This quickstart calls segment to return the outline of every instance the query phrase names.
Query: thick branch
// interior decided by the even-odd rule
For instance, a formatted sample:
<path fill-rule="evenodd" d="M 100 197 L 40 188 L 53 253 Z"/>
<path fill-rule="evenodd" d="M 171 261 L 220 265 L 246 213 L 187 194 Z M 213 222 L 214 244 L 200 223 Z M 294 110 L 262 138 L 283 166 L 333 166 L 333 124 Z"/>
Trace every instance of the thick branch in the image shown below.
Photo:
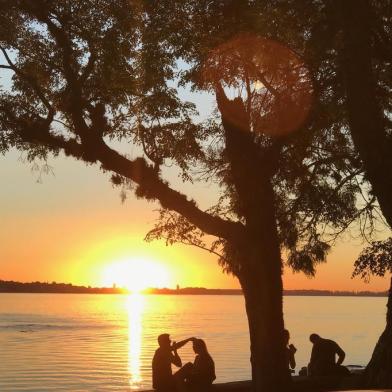
<path fill-rule="evenodd" d="M 205 233 L 230 240 L 235 241 L 241 241 L 243 232 L 243 227 L 241 223 L 232 222 L 209 214 L 199 209 L 193 200 L 188 200 L 185 195 L 170 188 L 168 184 L 163 181 L 153 167 L 147 165 L 144 159 L 138 158 L 132 161 L 124 157 L 106 145 L 102 139 L 95 139 L 95 154 L 91 155 L 90 145 L 87 152 L 84 145 L 76 142 L 76 140 L 72 139 L 67 140 L 61 136 L 57 136 L 40 129 L 29 130 L 20 134 L 25 142 L 38 144 L 47 146 L 50 148 L 63 149 L 66 154 L 88 162 L 100 162 L 103 169 L 111 171 L 123 176 L 139 184 L 138 195 L 150 200 L 158 200 L 163 208 L 175 211 L 183 216 Z"/>
<path fill-rule="evenodd" d="M 96 54 L 93 50 L 92 46 L 90 45 L 89 44 L 90 54 L 90 55 L 87 63 L 80 77 L 79 81 L 82 86 L 91 74 L 94 68 L 94 67 L 96 60 Z"/>
<path fill-rule="evenodd" d="M 384 126 L 384 120 L 383 109 L 377 99 L 377 85 L 372 65 L 371 27 L 369 22 L 369 14 L 371 10 L 369 2 L 365 0 L 346 0 L 338 3 L 341 17 L 339 19 L 342 32 L 343 45 L 341 51 L 341 59 L 347 99 L 347 109 L 350 129 L 354 144 L 358 151 L 363 162 L 367 179 L 371 182 L 373 192 L 377 197 L 381 209 L 388 223 L 392 228 L 392 161 L 391 154 L 392 142 Z"/>
<path fill-rule="evenodd" d="M 63 73 L 67 83 L 68 100 L 66 109 L 71 115 L 75 131 L 81 137 L 81 143 L 73 148 L 66 144 L 64 139 L 59 140 L 48 132 L 40 136 L 47 138 L 51 137 L 51 142 L 59 148 L 67 148 L 66 152 L 78 158 L 88 162 L 100 162 L 103 169 L 112 171 L 133 181 L 139 185 L 137 192 L 138 195 L 150 200 L 158 200 L 163 207 L 177 212 L 183 216 L 205 233 L 233 241 L 241 241 L 242 237 L 243 227 L 240 223 L 231 222 L 209 214 L 199 209 L 193 200 L 188 200 L 185 195 L 170 188 L 168 184 L 162 180 L 156 170 L 147 164 L 145 160 L 141 158 L 130 160 L 121 155 L 106 145 L 100 135 L 100 130 L 89 127 L 84 118 L 83 108 L 89 107 L 83 96 L 82 89 L 76 68 L 79 66 L 76 61 L 73 52 L 72 43 L 66 31 L 53 22 L 45 12 L 45 8 L 36 3 L 24 2 L 25 9 L 39 21 L 45 24 L 62 52 Z M 94 59 L 91 58 L 91 66 Z"/>
<path fill-rule="evenodd" d="M 41 4 L 28 2 L 24 1 L 25 10 L 30 13 L 40 22 L 46 24 L 48 30 L 55 40 L 58 47 L 61 48 L 63 73 L 67 83 L 66 90 L 68 97 L 67 103 L 77 132 L 82 139 L 88 137 L 88 127 L 84 119 L 83 112 L 86 102 L 84 102 L 80 84 L 76 70 L 77 66 L 73 53 L 72 43 L 65 30 L 59 27 L 53 22 L 45 11 L 47 7 Z"/>
<path fill-rule="evenodd" d="M 104 169 L 109 170 L 128 178 L 135 182 L 139 185 L 138 194 L 147 199 L 154 199 L 159 201 L 163 208 L 169 209 L 175 211 L 183 216 L 205 233 L 230 240 L 237 241 L 241 241 L 243 226 L 239 223 L 231 222 L 209 214 L 199 209 L 193 200 L 188 200 L 185 195 L 170 188 L 168 184 L 163 181 L 153 167 L 147 165 L 144 159 L 140 158 L 133 161 L 129 160 L 110 148 L 101 140 L 97 159 L 101 162 Z"/>

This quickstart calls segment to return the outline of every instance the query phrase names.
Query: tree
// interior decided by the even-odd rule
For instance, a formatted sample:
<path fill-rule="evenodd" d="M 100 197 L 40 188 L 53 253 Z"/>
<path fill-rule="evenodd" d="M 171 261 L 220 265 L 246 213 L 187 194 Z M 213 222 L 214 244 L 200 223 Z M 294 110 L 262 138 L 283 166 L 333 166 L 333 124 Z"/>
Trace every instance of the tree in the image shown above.
<path fill-rule="evenodd" d="M 386 326 L 377 343 L 374 349 L 372 357 L 365 371 L 365 386 L 370 387 L 389 388 L 392 384 L 392 364 L 391 360 L 392 352 L 392 277 L 388 297 L 386 319 Z M 371 275 L 384 277 L 387 272 L 392 273 L 392 239 L 382 241 L 375 241 L 368 247 L 364 250 L 356 261 L 353 276 L 360 276 L 367 281 L 369 280 Z"/>
<path fill-rule="evenodd" d="M 296 270 L 314 274 L 314 264 L 323 261 L 330 246 L 325 239 L 326 234 L 338 232 L 362 214 L 368 214 L 371 202 L 357 210 L 355 194 L 361 190 L 357 180 L 363 170 L 344 133 L 331 126 L 331 118 L 320 119 L 321 105 L 312 105 L 312 96 L 318 96 L 318 82 L 310 77 L 307 65 L 296 52 L 268 37 L 260 38 L 260 18 L 269 18 L 250 1 L 144 2 L 97 0 L 71 1 L 28 0 L 1 1 L 1 26 L 0 47 L 4 62 L 0 66 L 12 74 L 12 90 L 2 90 L 0 97 L 0 147 L 3 152 L 12 147 L 26 151 L 30 160 L 62 152 L 88 164 L 99 164 L 102 170 L 111 172 L 113 184 L 135 187 L 136 196 L 159 201 L 162 208 L 160 221 L 148 238 L 166 236 L 168 240 L 195 244 L 221 254 L 221 264 L 238 278 L 244 293 L 250 333 L 253 391 L 286 391 L 290 383 L 285 361 L 282 301 L 282 250 L 288 253 L 288 263 Z M 164 177 L 164 166 L 175 164 L 183 181 L 214 180 L 219 184 L 219 201 L 207 211 L 201 210 L 195 201 L 171 187 Z M 216 95 L 218 117 L 201 124 L 194 121 L 195 107 L 191 104 L 180 100 L 173 84 L 177 80 Z M 120 152 L 125 143 L 137 146 L 138 158 L 131 158 Z M 181 59 L 192 65 L 188 72 L 176 66 Z M 216 239 L 210 246 L 203 238 L 206 234 Z M 239 34 L 245 25 L 249 34 Z"/>
<path fill-rule="evenodd" d="M 376 195 L 383 214 L 390 227 L 392 227 L 392 150 L 390 89 L 392 80 L 389 71 L 392 59 L 391 20 L 391 10 L 384 6 L 367 0 L 354 1 L 350 0 L 339 3 L 340 11 L 338 18 L 343 36 L 343 44 L 341 48 L 341 62 L 343 81 L 345 88 L 348 120 L 353 141 L 364 164 L 367 179 L 372 184 L 372 192 Z"/>
<path fill-rule="evenodd" d="M 392 160 L 391 103 L 390 94 L 392 82 L 390 69 L 392 60 L 391 23 L 391 5 L 389 1 L 363 0 L 331 1 L 327 0 L 321 2 L 309 0 L 305 2 L 286 2 L 285 6 L 272 2 L 278 13 L 282 13 L 295 23 L 286 23 L 278 27 L 282 34 L 301 36 L 304 48 L 304 57 L 309 65 L 314 78 L 319 81 L 320 92 L 319 96 L 329 96 L 325 110 L 335 118 L 335 123 L 344 132 L 349 131 L 354 145 L 363 164 L 364 174 L 362 185 L 365 194 L 375 197 L 386 222 L 392 229 Z M 385 360 L 385 353 L 389 353 L 390 342 L 387 337 L 391 334 L 392 325 L 387 319 L 387 323 L 385 331 L 380 338 L 366 372 L 367 384 L 374 387 L 391 387 L 391 370 Z M 359 267 L 376 271 L 381 267 L 378 255 L 382 243 L 375 242 L 361 255 L 356 263 L 354 274 L 359 274 Z M 378 219 L 376 208 L 369 216 Z M 362 265 L 366 258 L 368 265 Z M 389 239 L 384 242 L 385 246 L 389 243 Z"/>
<path fill-rule="evenodd" d="M 392 58 L 391 21 L 391 13 L 390 4 L 365 0 L 355 1 L 349 0 L 339 4 L 338 24 L 343 34 L 343 44 L 341 50 L 341 66 L 345 88 L 348 119 L 352 138 L 363 162 L 366 176 L 372 187 L 371 192 L 376 196 L 382 212 L 390 228 L 392 227 L 392 132 L 390 91 L 392 83 L 390 72 Z M 368 386 L 392 388 L 391 350 L 392 334 L 392 279 L 387 306 L 386 327 L 378 341 L 365 373 L 365 382 Z M 391 272 L 391 238 L 383 242 L 375 242 L 361 254 L 355 264 L 354 274 L 375 274 L 383 277 L 387 269 Z"/>

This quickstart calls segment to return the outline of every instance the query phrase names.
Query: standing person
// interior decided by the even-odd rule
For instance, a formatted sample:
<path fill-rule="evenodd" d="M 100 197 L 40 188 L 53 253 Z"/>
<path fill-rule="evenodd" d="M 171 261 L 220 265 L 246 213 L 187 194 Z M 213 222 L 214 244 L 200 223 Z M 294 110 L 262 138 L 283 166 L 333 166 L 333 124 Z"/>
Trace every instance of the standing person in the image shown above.
<path fill-rule="evenodd" d="M 194 362 L 185 364 L 175 375 L 176 378 L 182 386 L 186 384 L 187 388 L 181 388 L 182 390 L 186 389 L 195 392 L 207 392 L 216 378 L 214 361 L 208 351 L 205 341 L 201 339 L 193 339 L 193 349 L 196 354 Z"/>
<path fill-rule="evenodd" d="M 322 338 L 317 334 L 313 333 L 309 338 L 313 345 L 310 361 L 308 369 L 311 376 L 320 376 L 343 375 L 349 374 L 348 369 L 342 365 L 345 358 L 345 353 L 335 341 Z M 336 362 L 336 354 L 338 358 Z"/>
<path fill-rule="evenodd" d="M 178 367 L 182 367 L 182 362 L 176 350 L 195 338 L 190 338 L 177 343 L 175 341 L 171 345 L 170 335 L 165 333 L 158 336 L 158 341 L 159 347 L 155 352 L 152 362 L 152 374 L 153 388 L 159 392 L 176 392 L 176 386 L 172 371 L 171 365 L 173 364 Z"/>
<path fill-rule="evenodd" d="M 296 347 L 292 344 L 289 344 L 290 336 L 289 332 L 286 328 L 284 331 L 284 338 L 286 350 L 286 356 L 287 368 L 291 374 L 292 373 L 293 373 L 296 366 L 295 355 L 296 351 L 297 351 Z"/>

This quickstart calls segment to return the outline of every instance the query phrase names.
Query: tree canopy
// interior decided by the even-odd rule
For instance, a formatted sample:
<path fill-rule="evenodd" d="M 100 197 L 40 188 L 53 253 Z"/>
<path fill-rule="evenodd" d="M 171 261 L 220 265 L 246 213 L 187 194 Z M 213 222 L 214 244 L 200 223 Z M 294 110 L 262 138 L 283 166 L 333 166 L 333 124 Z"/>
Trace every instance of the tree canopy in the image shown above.
<path fill-rule="evenodd" d="M 226 39 L 237 36 L 241 29 L 230 22 L 234 19 L 252 30 L 268 16 L 257 12 L 250 4 L 186 2 L 176 8 L 162 2 L 107 2 L 102 0 L 76 4 L 70 1 L 49 2 L 37 1 L 2 2 L 2 35 L 1 48 L 5 61 L 2 67 L 13 72 L 13 91 L 3 90 L 1 97 L 1 143 L 3 151 L 10 147 L 27 150 L 29 159 L 45 158 L 48 152 L 58 154 L 60 150 L 88 163 L 99 162 L 103 170 L 112 171 L 115 185 L 131 180 L 137 183 L 137 196 L 160 200 L 162 207 L 177 212 L 195 228 L 222 239 L 231 238 L 241 232 L 244 215 L 233 187 L 222 127 L 216 119 L 201 124 L 194 121 L 195 106 L 180 100 L 172 81 L 179 80 L 181 84 L 192 83 L 193 88 L 214 91 L 219 79 L 223 88 L 246 90 L 243 71 L 253 72 L 247 85 L 253 89 L 246 102 L 246 113 L 252 117 L 252 137 L 257 144 L 260 167 L 273 169 L 281 240 L 291 253 L 289 259 L 292 267 L 314 273 L 313 262 L 323 260 L 328 246 L 319 237 L 329 223 L 336 227 L 356 216 L 355 193 L 359 188 L 356 176 L 361 172 L 360 165 L 348 142 L 348 137 L 329 119 L 320 127 L 318 96 L 314 100 L 309 120 L 296 126 L 286 112 L 294 110 L 292 118 L 305 118 L 311 107 L 310 99 L 320 89 L 299 55 L 273 40 L 255 38 L 256 31 L 239 41 Z M 210 181 L 214 175 L 221 188 L 220 203 L 207 212 L 199 210 L 195 202 L 171 188 L 159 173 L 162 165 L 171 163 L 178 167 L 184 180 L 199 180 L 203 175 L 195 175 L 195 168 Z M 308 103 L 302 102 L 287 89 L 287 77 L 298 78 L 290 86 L 298 88 L 300 80 L 293 71 L 305 74 Z M 140 158 L 130 159 L 112 149 L 113 141 L 127 142 L 139 146 Z M 271 135 L 268 126 L 276 131 L 301 129 L 293 135 Z M 247 47 L 248 53 L 241 49 L 237 63 L 232 63 L 235 47 Z M 193 65 L 188 72 L 177 65 L 182 58 Z M 277 103 L 276 92 L 284 86 L 286 99 Z M 273 124 L 274 119 L 288 118 L 288 124 Z M 282 51 L 281 64 L 274 64 L 278 50 Z M 285 62 L 286 71 L 278 75 L 276 70 Z M 180 235 L 178 225 L 171 238 Z M 212 80 L 212 72 L 223 74 Z M 276 84 L 269 84 L 262 72 Z M 255 58 L 255 41 L 259 53 Z M 298 70 L 290 62 L 297 61 Z M 297 110 L 307 108 L 302 115 Z"/>
<path fill-rule="evenodd" d="M 317 262 L 322 262 L 335 238 L 355 221 L 361 220 L 363 231 L 374 218 L 375 198 L 367 192 L 363 166 L 353 145 L 349 131 L 334 35 L 330 31 L 328 7 L 320 2 L 230 1 L 177 1 L 41 0 L 0 0 L 0 40 L 1 68 L 12 74 L 11 88 L 2 88 L 0 95 L 0 152 L 15 148 L 26 151 L 30 160 L 62 152 L 88 164 L 98 164 L 103 171 L 111 172 L 113 184 L 133 187 L 138 197 L 158 201 L 162 208 L 157 226 L 148 234 L 147 239 L 165 237 L 169 243 L 178 241 L 206 248 L 219 255 L 224 269 L 235 274 L 243 287 L 250 328 L 254 390 L 283 390 L 287 385 L 284 354 L 282 299 L 282 251 L 287 255 L 287 263 L 295 270 L 314 275 Z M 218 202 L 206 210 L 201 209 L 195 200 L 175 189 L 165 176 L 165 166 L 175 166 L 182 180 L 195 183 L 206 181 L 217 184 Z M 205 121 L 198 121 L 195 105 L 180 98 L 180 88 L 212 94 L 216 101 L 215 113 Z M 135 157 L 128 154 L 134 145 Z"/>

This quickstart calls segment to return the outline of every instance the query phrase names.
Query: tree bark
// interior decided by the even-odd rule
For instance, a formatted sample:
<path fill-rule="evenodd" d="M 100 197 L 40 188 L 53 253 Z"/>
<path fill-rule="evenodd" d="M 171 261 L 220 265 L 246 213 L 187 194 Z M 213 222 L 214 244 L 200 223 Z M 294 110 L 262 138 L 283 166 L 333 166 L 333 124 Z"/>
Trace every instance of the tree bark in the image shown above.
<path fill-rule="evenodd" d="M 392 277 L 391 279 L 391 285 L 389 291 L 387 306 L 386 325 L 384 332 L 381 335 L 376 345 L 371 359 L 365 370 L 365 387 L 392 388 Z"/>
<path fill-rule="evenodd" d="M 283 328 L 284 330 L 282 303 L 282 283 L 280 274 L 272 268 L 265 268 L 261 262 L 259 266 L 252 266 L 243 272 L 240 280 L 244 294 L 249 327 L 252 375 L 252 392 L 285 392 L 290 390 L 291 379 L 285 364 L 285 356 L 283 338 Z"/>
<path fill-rule="evenodd" d="M 350 131 L 356 148 L 364 164 L 366 176 L 372 186 L 373 192 L 376 196 L 383 214 L 390 227 L 392 226 L 392 139 L 388 136 L 384 126 L 382 109 L 377 98 L 376 83 L 372 67 L 371 28 L 370 23 L 372 15 L 368 0 L 340 0 L 335 3 L 340 9 L 341 13 L 340 18 L 343 37 L 343 46 L 341 52 L 341 57 L 346 94 Z"/>
<path fill-rule="evenodd" d="M 341 56 L 346 93 L 350 131 L 356 148 L 359 153 L 364 165 L 366 176 L 371 184 L 373 192 L 376 196 L 383 214 L 388 224 L 392 229 L 392 139 L 388 135 L 385 129 L 381 105 L 377 99 L 376 83 L 372 66 L 371 30 L 370 21 L 372 17 L 371 8 L 368 0 L 344 0 L 336 3 L 340 8 L 341 29 L 343 34 L 343 46 L 341 52 Z M 388 301 L 387 321 L 385 329 L 374 350 L 372 358 L 365 371 L 365 382 L 367 386 L 378 387 L 392 387 L 392 280 Z"/>
<path fill-rule="evenodd" d="M 253 218 L 247 225 L 249 235 L 248 240 L 248 245 L 243 252 L 247 257 L 240 274 L 239 278 L 244 294 L 249 327 L 252 371 L 252 392 L 286 392 L 290 390 L 291 384 L 291 378 L 286 364 L 283 332 L 284 328 L 283 309 L 283 301 L 282 266 L 273 199 L 273 188 L 267 180 L 263 187 L 264 191 L 264 199 L 258 214 L 256 212 Z"/>
<path fill-rule="evenodd" d="M 239 213 L 245 220 L 244 237 L 234 245 L 242 258 L 238 275 L 244 294 L 249 327 L 252 374 L 252 392 L 289 392 L 291 379 L 285 361 L 285 350 L 283 333 L 284 327 L 282 297 L 283 293 L 282 276 L 282 264 L 276 217 L 275 193 L 271 181 L 275 173 L 280 151 L 278 147 L 271 152 L 271 148 L 261 147 L 255 143 L 254 136 L 250 129 L 249 117 L 243 101 L 239 98 L 230 101 L 226 96 L 222 87 L 217 86 L 217 103 L 222 115 L 222 123 L 225 131 L 226 153 L 230 163 L 231 179 L 235 187 L 238 198 L 237 206 Z M 236 122 L 226 116 L 229 112 L 236 117 Z"/>

